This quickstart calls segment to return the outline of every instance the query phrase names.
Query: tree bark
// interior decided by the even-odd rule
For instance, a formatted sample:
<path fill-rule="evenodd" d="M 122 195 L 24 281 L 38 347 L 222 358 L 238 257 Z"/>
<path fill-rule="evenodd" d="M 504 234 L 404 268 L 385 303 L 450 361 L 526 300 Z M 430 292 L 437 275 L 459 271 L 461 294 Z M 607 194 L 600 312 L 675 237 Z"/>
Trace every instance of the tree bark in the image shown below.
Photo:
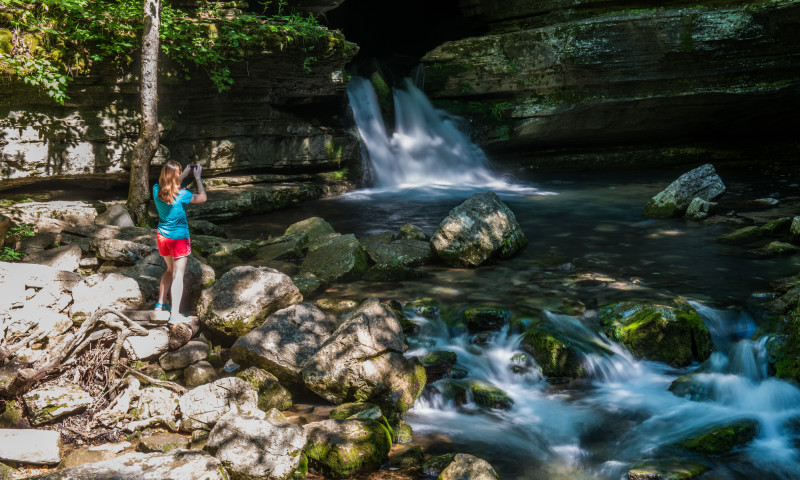
<path fill-rule="evenodd" d="M 140 91 L 141 101 L 141 123 L 139 136 L 131 154 L 131 167 L 129 193 L 126 206 L 137 225 L 150 225 L 151 221 L 148 211 L 150 196 L 149 175 L 150 165 L 159 145 L 158 113 L 157 104 L 157 77 L 159 48 L 160 0 L 144 0 L 144 23 L 142 49 L 142 66 Z"/>

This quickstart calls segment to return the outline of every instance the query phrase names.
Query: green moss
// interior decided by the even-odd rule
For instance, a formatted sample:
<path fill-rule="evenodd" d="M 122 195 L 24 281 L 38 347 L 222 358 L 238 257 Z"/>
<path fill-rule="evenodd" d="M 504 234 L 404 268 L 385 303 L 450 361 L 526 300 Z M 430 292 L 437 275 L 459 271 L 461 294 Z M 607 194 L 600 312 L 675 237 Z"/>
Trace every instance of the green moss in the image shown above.
<path fill-rule="evenodd" d="M 468 388 L 472 395 L 474 401 L 477 405 L 488 408 L 509 409 L 513 406 L 514 402 L 502 389 L 488 383 L 473 379 L 468 382 Z"/>
<path fill-rule="evenodd" d="M 489 330 L 499 330 L 508 322 L 510 315 L 508 310 L 501 306 L 493 304 L 481 304 L 467 307 L 464 311 L 463 315 L 464 321 L 469 331 L 473 332 Z"/>
<path fill-rule="evenodd" d="M 545 376 L 552 377 L 563 377 L 578 378 L 585 375 L 582 358 L 579 352 L 569 341 L 558 338 L 549 332 L 545 326 L 540 324 L 533 327 L 526 331 L 521 340 L 520 346 L 534 358 Z"/>
<path fill-rule="evenodd" d="M 391 446 L 391 438 L 385 426 L 375 421 L 360 421 L 364 429 L 364 435 L 359 438 L 350 439 L 337 444 L 331 438 L 331 443 L 320 443 L 307 446 L 304 452 L 309 461 L 309 465 L 322 472 L 326 477 L 337 478 L 344 478 L 363 471 L 379 467 L 382 461 L 388 453 Z"/>
<path fill-rule="evenodd" d="M 750 442 L 755 438 L 757 431 L 757 423 L 754 421 L 745 421 L 714 429 L 707 433 L 687 441 L 682 444 L 683 447 L 689 450 L 704 454 L 717 455 L 729 452 L 737 446 Z"/>
<path fill-rule="evenodd" d="M 439 314 L 440 308 L 438 301 L 429 297 L 423 297 L 407 303 L 403 307 L 403 311 L 427 318 L 434 318 Z"/>
<path fill-rule="evenodd" d="M 5 405 L 5 409 L 1 415 L 0 413 L 0 428 L 15 428 L 23 418 L 23 409 L 17 400 L 8 400 Z"/>
<path fill-rule="evenodd" d="M 743 244 L 755 241 L 762 237 L 762 231 L 760 227 L 756 226 L 749 226 L 734 231 L 730 233 L 719 236 L 716 240 L 721 243 L 730 244 Z"/>
<path fill-rule="evenodd" d="M 325 144 L 326 154 L 328 160 L 339 165 L 341 165 L 343 159 L 343 155 L 344 145 L 337 141 L 332 139 Z"/>
<path fill-rule="evenodd" d="M 380 410 L 378 406 L 375 404 L 365 402 L 363 403 L 347 403 L 339 405 L 330 412 L 329 418 L 334 419 L 345 419 L 371 409 L 376 409 Z"/>

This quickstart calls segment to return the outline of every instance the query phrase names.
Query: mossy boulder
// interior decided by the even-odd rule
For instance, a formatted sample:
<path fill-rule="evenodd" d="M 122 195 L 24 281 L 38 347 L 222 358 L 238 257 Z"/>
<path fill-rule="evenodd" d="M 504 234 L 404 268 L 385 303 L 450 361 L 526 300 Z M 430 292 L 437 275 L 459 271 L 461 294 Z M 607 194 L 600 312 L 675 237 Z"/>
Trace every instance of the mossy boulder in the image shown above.
<path fill-rule="evenodd" d="M 697 477 L 709 470 L 708 466 L 704 464 L 691 461 L 652 461 L 648 460 L 639 463 L 633 466 L 627 475 L 627 480 L 689 480 Z"/>
<path fill-rule="evenodd" d="M 434 382 L 448 375 L 449 377 L 450 369 L 457 361 L 457 353 L 450 351 L 437 350 L 428 353 L 419 358 L 425 370 L 428 382 Z"/>
<path fill-rule="evenodd" d="M 440 305 L 435 299 L 428 297 L 423 297 L 407 303 L 403 307 L 403 311 L 416 315 L 431 319 L 435 318 L 440 313 Z"/>
<path fill-rule="evenodd" d="M 682 447 L 688 450 L 709 455 L 720 455 L 731 451 L 736 447 L 747 443 L 753 440 L 757 433 L 757 422 L 751 420 L 747 420 L 714 429 L 697 437 L 692 438 L 682 443 Z"/>
<path fill-rule="evenodd" d="M 514 402 L 505 391 L 487 382 L 475 379 L 469 379 L 465 381 L 474 402 L 481 407 L 490 408 L 503 409 L 508 410 L 513 406 Z"/>
<path fill-rule="evenodd" d="M 757 226 L 749 226 L 741 228 L 729 233 L 718 236 L 716 240 L 721 243 L 736 245 L 750 243 L 759 240 L 763 234 L 761 228 Z"/>
<path fill-rule="evenodd" d="M 715 199 L 724 193 L 725 187 L 722 181 L 711 164 L 705 164 L 682 175 L 665 189 L 650 200 L 645 207 L 644 212 L 645 216 L 656 218 L 668 218 L 681 215 L 685 212 L 693 199 L 698 198 L 708 201 Z"/>
<path fill-rule="evenodd" d="M 789 232 L 792 221 L 792 217 L 783 217 L 771 221 L 764 225 L 760 227 L 761 233 L 765 236 L 773 236 Z"/>
<path fill-rule="evenodd" d="M 354 234 L 325 236 L 309 242 L 309 251 L 301 266 L 300 274 L 314 274 L 324 282 L 346 281 L 355 280 L 361 277 L 367 269 L 367 256 Z"/>
<path fill-rule="evenodd" d="M 501 306 L 492 304 L 482 304 L 467 307 L 464 311 L 463 316 L 465 324 L 469 332 L 492 331 L 500 330 L 508 323 L 510 316 L 509 311 L 505 308 Z"/>
<path fill-rule="evenodd" d="M 361 419 L 365 414 L 369 416 L 376 416 L 375 420 L 379 420 L 382 416 L 382 414 L 379 406 L 368 402 L 352 402 L 339 405 L 332 410 L 329 415 L 329 418 L 334 419 L 347 419 L 358 415 Z"/>
<path fill-rule="evenodd" d="M 624 302 L 605 306 L 601 310 L 600 317 L 604 330 L 608 337 L 624 345 L 635 357 L 662 362 L 676 366 L 686 366 L 695 361 L 702 361 L 710 357 L 712 346 L 711 335 L 696 310 L 686 303 L 678 302 L 671 306 L 630 302 Z"/>
<path fill-rule="evenodd" d="M 543 324 L 536 324 L 528 329 L 523 335 L 520 341 L 520 348 L 532 356 L 541 369 L 543 374 L 548 377 L 562 377 L 577 378 L 582 377 L 586 374 L 583 362 L 583 358 L 579 350 L 568 339 L 549 329 Z"/>
<path fill-rule="evenodd" d="M 278 410 L 285 410 L 290 409 L 293 403 L 291 393 L 279 383 L 278 379 L 272 374 L 257 367 L 250 367 L 245 370 L 237 374 L 236 376 L 248 382 L 254 386 L 258 392 L 257 405 L 260 410 L 268 411 L 274 408 Z"/>
<path fill-rule="evenodd" d="M 307 441 L 304 451 L 311 469 L 330 478 L 343 478 L 367 471 L 377 470 L 387 455 L 392 445 L 391 435 L 386 427 L 378 421 L 368 420 L 345 419 L 340 420 L 331 419 L 307 424 L 303 427 L 307 434 Z"/>
<path fill-rule="evenodd" d="M 291 236 L 298 235 L 306 238 L 309 243 L 319 238 L 330 234 L 335 233 L 333 227 L 323 219 L 319 217 L 312 217 L 302 221 L 294 223 L 287 228 L 284 233 L 285 236 Z"/>
<path fill-rule="evenodd" d="M 23 421 L 24 415 L 24 408 L 21 402 L 14 400 L 9 400 L 5 402 L 4 410 L 0 416 L 0 428 L 19 428 Z"/>

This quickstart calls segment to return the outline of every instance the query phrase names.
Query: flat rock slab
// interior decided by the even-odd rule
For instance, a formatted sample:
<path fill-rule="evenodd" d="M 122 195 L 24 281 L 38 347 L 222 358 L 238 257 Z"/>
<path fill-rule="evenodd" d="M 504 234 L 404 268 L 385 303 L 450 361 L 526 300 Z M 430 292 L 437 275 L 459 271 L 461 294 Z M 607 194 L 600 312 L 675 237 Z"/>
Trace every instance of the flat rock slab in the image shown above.
<path fill-rule="evenodd" d="M 25 429 L 0 429 L 0 460 L 37 464 L 55 464 L 61 461 L 59 446 L 60 435 L 57 431 Z"/>
<path fill-rule="evenodd" d="M 22 397 L 30 414 L 29 419 L 33 425 L 39 425 L 80 410 L 92 404 L 93 400 L 90 394 L 75 385 L 65 386 L 47 386 L 30 391 Z"/>
<path fill-rule="evenodd" d="M 159 453 L 132 453 L 120 456 L 109 460 L 72 467 L 47 474 L 28 478 L 38 480 L 117 480 L 121 479 L 130 480 L 228 480 L 229 478 L 217 459 L 204 452 L 196 450 L 176 450 L 167 454 Z"/>
<path fill-rule="evenodd" d="M 203 341 L 195 340 L 188 343 L 174 352 L 170 352 L 163 355 L 159 358 L 159 364 L 165 370 L 171 370 L 182 369 L 199 361 L 204 360 L 208 357 L 210 349 L 207 343 Z"/>

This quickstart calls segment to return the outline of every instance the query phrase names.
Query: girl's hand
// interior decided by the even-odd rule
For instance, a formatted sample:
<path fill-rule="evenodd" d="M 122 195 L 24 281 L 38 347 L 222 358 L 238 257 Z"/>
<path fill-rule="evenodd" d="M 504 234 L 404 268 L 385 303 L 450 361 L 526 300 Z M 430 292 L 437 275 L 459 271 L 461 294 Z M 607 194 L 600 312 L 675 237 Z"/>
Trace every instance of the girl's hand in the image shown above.
<path fill-rule="evenodd" d="M 194 177 L 199 180 L 201 177 L 202 167 L 203 166 L 199 164 L 195 164 L 195 168 L 193 169 Z"/>
<path fill-rule="evenodd" d="M 184 169 L 182 173 L 180 175 L 180 179 L 181 181 L 187 177 L 188 177 L 191 170 L 190 165 L 187 165 Z"/>

